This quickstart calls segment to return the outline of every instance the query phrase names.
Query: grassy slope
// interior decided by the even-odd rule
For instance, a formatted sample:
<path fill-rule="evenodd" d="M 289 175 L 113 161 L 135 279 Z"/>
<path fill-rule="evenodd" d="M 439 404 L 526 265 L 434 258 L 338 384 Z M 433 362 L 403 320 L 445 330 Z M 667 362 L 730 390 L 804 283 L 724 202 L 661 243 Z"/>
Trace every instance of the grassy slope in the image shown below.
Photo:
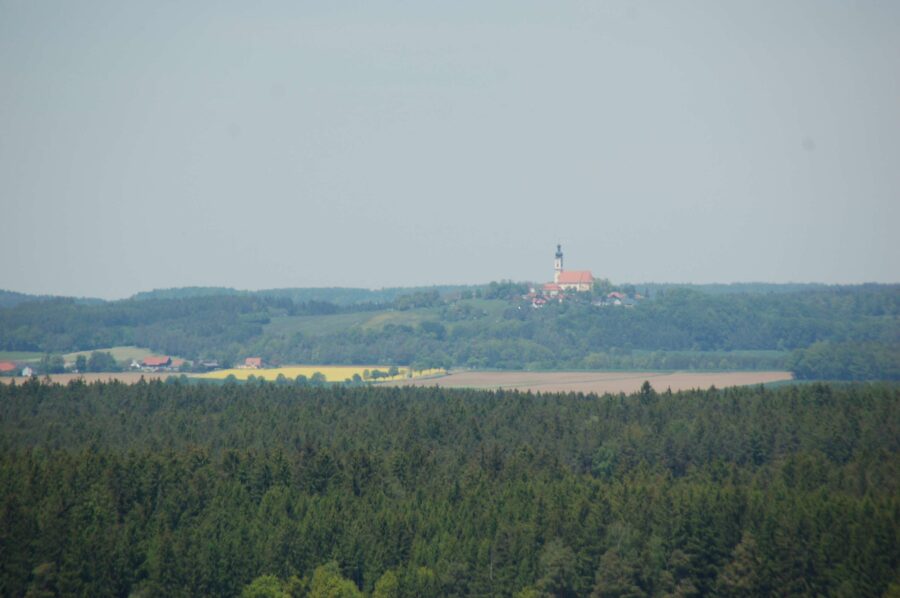
<path fill-rule="evenodd" d="M 310 316 L 286 316 L 274 317 L 264 328 L 264 334 L 291 334 L 299 332 L 310 335 L 319 336 L 340 332 L 363 324 L 375 315 L 383 312 L 357 312 L 343 314 Z"/>
<path fill-rule="evenodd" d="M 329 315 L 307 316 L 282 316 L 273 318 L 263 331 L 267 335 L 289 335 L 299 332 L 307 335 L 318 336 L 340 333 L 355 328 L 369 331 L 378 330 L 388 325 L 398 325 L 415 326 L 425 321 L 440 321 L 442 308 L 421 308 L 401 311 L 390 309 Z M 506 301 L 473 299 L 460 302 L 487 313 L 489 318 L 498 317 L 508 305 Z"/>
<path fill-rule="evenodd" d="M 425 309 L 417 309 L 402 311 L 390 311 L 378 312 L 363 324 L 362 328 L 366 330 L 378 330 L 390 324 L 397 325 L 415 326 L 425 321 L 439 321 L 440 310 L 436 308 L 427 308 Z"/>
<path fill-rule="evenodd" d="M 157 354 L 148 349 L 131 346 L 119 346 L 103 349 L 98 349 L 98 351 L 111 353 L 114 359 L 119 362 L 127 361 L 129 362 L 133 359 L 140 361 L 146 357 Z M 79 355 L 83 355 L 88 359 L 93 350 L 68 353 L 63 356 L 66 363 L 73 363 Z"/>
<path fill-rule="evenodd" d="M 148 356 L 157 354 L 145 348 L 130 346 L 119 346 L 115 347 L 96 349 L 98 351 L 111 353 L 116 361 L 123 362 L 129 362 L 133 359 L 140 360 Z M 40 361 L 44 354 L 40 352 L 12 351 L 0 351 L 0 361 L 14 361 L 18 363 L 36 363 Z M 88 359 L 93 350 L 82 351 L 63 354 L 63 358 L 67 364 L 74 363 L 78 355 L 83 355 Z"/>
<path fill-rule="evenodd" d="M 43 354 L 39 352 L 15 351 L 0 351 L 0 361 L 13 361 L 18 363 L 39 362 Z"/>

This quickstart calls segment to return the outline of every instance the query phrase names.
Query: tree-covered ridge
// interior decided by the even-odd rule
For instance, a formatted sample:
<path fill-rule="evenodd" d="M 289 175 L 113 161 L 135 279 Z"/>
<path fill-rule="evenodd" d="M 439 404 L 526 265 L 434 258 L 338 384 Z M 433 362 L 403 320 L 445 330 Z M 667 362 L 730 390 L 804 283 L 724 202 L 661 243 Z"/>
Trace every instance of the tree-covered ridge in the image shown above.
<path fill-rule="evenodd" d="M 128 300 L 83 306 L 68 298 L 25 303 L 0 311 L 0 348 L 38 351 L 63 352 L 71 350 L 84 350 L 121 345 L 138 345 L 169 353 L 190 355 L 212 351 L 213 346 L 246 343 L 259 336 L 271 316 L 277 314 L 302 315 L 338 313 L 339 308 L 332 304 L 315 302 L 296 304 L 287 299 L 226 295 L 173 299 Z"/>
<path fill-rule="evenodd" d="M 391 326 L 372 330 L 357 329 L 322 337 L 301 336 L 265 338 L 258 348 L 302 363 L 316 355 L 325 360 L 361 359 L 361 347 L 377 362 L 406 363 L 418 359 L 430 365 L 481 367 L 552 369 L 561 367 L 590 368 L 616 367 L 616 359 L 635 350 L 673 352 L 788 351 L 807 347 L 820 340 L 869 342 L 900 345 L 900 287 L 859 288 L 851 290 L 834 290 L 786 295 L 742 295 L 711 296 L 687 290 L 672 290 L 633 309 L 599 308 L 586 302 L 569 302 L 537 310 L 512 302 L 499 317 L 477 316 L 455 320 L 445 313 L 438 327 Z M 665 367 L 659 358 L 649 357 L 647 367 Z M 642 366 L 622 360 L 624 367 Z"/>
<path fill-rule="evenodd" d="M 57 299 L 65 299 L 76 303 L 89 305 L 104 303 L 103 299 L 86 297 L 62 297 L 46 295 L 33 295 L 0 289 L 0 309 L 12 307 L 23 303 L 52 300 Z"/>
<path fill-rule="evenodd" d="M 289 295 L 237 294 L 118 301 L 95 305 L 80 305 L 66 299 L 27 303 L 0 310 L 0 350 L 63 352 L 133 344 L 190 359 L 214 359 L 230 364 L 248 355 L 261 355 L 267 363 L 395 364 L 421 367 L 462 367 L 524 369 L 770 369 L 794 366 L 799 376 L 826 378 L 898 378 L 895 356 L 900 343 L 900 285 L 813 288 L 781 293 L 702 293 L 688 289 L 667 289 L 631 308 L 596 306 L 587 295 L 535 310 L 522 296 L 523 287 L 512 283 L 493 283 L 475 292 L 442 295 L 435 289 L 397 296 L 388 306 L 371 303 L 343 306 L 317 301 L 295 302 Z M 845 366 L 842 355 L 851 351 L 853 367 Z"/>
<path fill-rule="evenodd" d="M 240 290 L 224 287 L 186 287 L 154 290 L 137 293 L 131 297 L 138 300 L 157 299 L 183 299 L 208 296 L 232 295 L 282 299 L 288 299 L 295 303 L 318 302 L 331 303 L 341 307 L 346 307 L 373 304 L 388 305 L 401 296 L 425 292 L 436 292 L 444 294 L 466 291 L 474 292 L 481 287 L 477 285 L 441 285 L 428 287 L 393 287 L 377 289 L 342 287 L 282 288 L 253 291 Z"/>
<path fill-rule="evenodd" d="M 212 386 L 156 383 L 52 386 L 33 382 L 19 386 L 0 386 L 0 514 L 0 591 L 4 595 L 46 592 L 88 595 L 237 595 L 246 587 L 321 596 L 328 588 L 396 596 L 435 595 L 764 595 L 768 594 L 881 596 L 896 579 L 900 556 L 900 387 L 895 385 L 791 386 L 775 390 L 751 388 L 656 394 L 650 387 L 633 396 L 542 395 L 396 388 L 304 389 L 269 384 Z"/>

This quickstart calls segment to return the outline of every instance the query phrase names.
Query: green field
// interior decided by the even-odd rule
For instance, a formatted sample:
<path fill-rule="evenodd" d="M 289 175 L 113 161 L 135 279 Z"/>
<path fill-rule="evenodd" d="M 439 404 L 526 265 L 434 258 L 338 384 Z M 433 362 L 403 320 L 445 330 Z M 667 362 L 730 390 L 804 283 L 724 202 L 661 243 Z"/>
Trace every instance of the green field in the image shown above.
<path fill-rule="evenodd" d="M 425 321 L 439 321 L 440 310 L 435 308 L 430 308 L 426 309 L 418 309 L 403 311 L 391 311 L 377 312 L 361 326 L 365 330 L 378 330 L 383 328 L 388 325 L 398 325 L 415 326 Z"/>
<path fill-rule="evenodd" d="M 379 330 L 388 325 L 396 325 L 415 326 L 426 321 L 441 321 L 442 308 L 420 308 L 400 311 L 390 309 L 327 315 L 299 316 L 284 316 L 274 317 L 264 328 L 264 334 L 288 334 L 301 333 L 312 336 L 320 336 L 341 333 L 350 329 L 357 328 L 367 331 Z M 489 318 L 498 317 L 507 306 L 505 301 L 475 299 L 458 302 L 462 305 L 485 312 Z"/>
<path fill-rule="evenodd" d="M 343 314 L 310 316 L 286 316 L 274 317 L 264 328 L 264 334 L 288 334 L 301 333 L 313 336 L 320 336 L 335 333 L 361 325 L 378 312 L 355 312 Z"/>
<path fill-rule="evenodd" d="M 115 347 L 96 349 L 96 351 L 111 353 L 114 359 L 119 362 L 129 362 L 133 359 L 140 361 L 146 357 L 157 354 L 145 348 L 130 346 L 118 346 Z M 16 351 L 0 351 L 0 361 L 12 361 L 18 363 L 28 363 L 37 364 L 45 354 L 40 352 Z M 63 354 L 63 359 L 67 365 L 73 364 L 79 355 L 83 355 L 87 359 L 94 350 L 89 350 Z"/>
<path fill-rule="evenodd" d="M 28 363 L 41 361 L 40 360 L 43 354 L 39 352 L 15 351 L 0 351 L 0 361 L 13 361 L 19 363 Z"/>
<path fill-rule="evenodd" d="M 134 359 L 139 361 L 149 356 L 157 354 L 148 349 L 131 346 L 118 346 L 116 347 L 97 349 L 97 351 L 111 353 L 114 359 L 119 362 L 129 362 Z M 78 356 L 82 354 L 85 358 L 89 358 L 92 351 L 83 351 L 68 353 L 63 356 L 66 363 L 74 363 Z"/>
<path fill-rule="evenodd" d="M 355 328 L 366 330 L 375 330 L 380 329 L 389 324 L 413 326 L 427 320 L 438 321 L 439 309 L 416 309 L 405 311 L 384 310 L 328 315 L 304 316 L 284 316 L 272 318 L 269 324 L 265 326 L 264 332 L 268 334 L 286 334 L 301 333 L 312 336 L 321 336 L 339 333 Z"/>

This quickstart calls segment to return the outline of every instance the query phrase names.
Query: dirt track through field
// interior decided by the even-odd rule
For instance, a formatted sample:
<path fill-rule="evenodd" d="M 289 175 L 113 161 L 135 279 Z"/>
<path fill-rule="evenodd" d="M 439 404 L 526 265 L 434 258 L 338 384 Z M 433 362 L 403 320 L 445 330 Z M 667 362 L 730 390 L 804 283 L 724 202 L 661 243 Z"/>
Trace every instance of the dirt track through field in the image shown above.
<path fill-rule="evenodd" d="M 539 392 L 628 393 L 638 392 L 644 381 L 648 381 L 658 391 L 669 389 L 675 391 L 701 388 L 752 385 L 793 379 L 790 372 L 776 371 L 746 372 L 671 372 L 515 372 L 509 371 L 499 372 L 459 371 L 442 377 L 389 383 L 393 385 L 436 386 L 450 388 L 502 389 Z"/>

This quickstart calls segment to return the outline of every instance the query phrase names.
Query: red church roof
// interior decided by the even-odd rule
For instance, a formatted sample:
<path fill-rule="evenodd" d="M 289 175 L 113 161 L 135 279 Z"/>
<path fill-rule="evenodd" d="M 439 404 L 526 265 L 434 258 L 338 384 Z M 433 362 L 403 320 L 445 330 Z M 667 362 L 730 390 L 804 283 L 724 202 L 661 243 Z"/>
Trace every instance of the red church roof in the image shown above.
<path fill-rule="evenodd" d="M 564 271 L 559 274 L 558 280 L 558 284 L 591 284 L 593 281 L 593 277 L 591 271 Z"/>

